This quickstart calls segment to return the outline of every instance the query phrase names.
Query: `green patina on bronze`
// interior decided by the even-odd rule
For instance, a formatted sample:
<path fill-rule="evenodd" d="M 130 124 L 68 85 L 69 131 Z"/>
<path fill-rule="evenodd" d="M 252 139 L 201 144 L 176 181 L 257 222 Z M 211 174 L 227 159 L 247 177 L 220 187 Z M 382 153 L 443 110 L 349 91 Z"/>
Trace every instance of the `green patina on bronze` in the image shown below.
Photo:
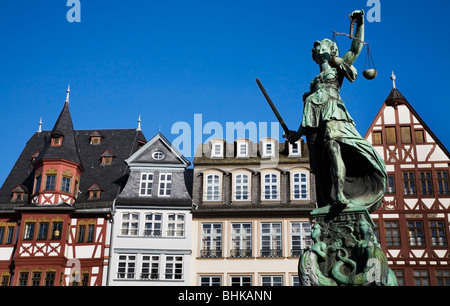
<path fill-rule="evenodd" d="M 318 208 L 311 213 L 314 220 L 312 236 L 314 243 L 301 257 L 299 263 L 299 274 L 302 285 L 397 285 L 395 276 L 388 266 L 386 256 L 377 242 L 372 230 L 373 222 L 369 214 L 381 206 L 384 193 L 387 175 L 384 162 L 368 141 L 362 137 L 355 128 L 355 124 L 340 96 L 340 89 L 345 79 L 353 83 L 357 77 L 357 71 L 353 64 L 361 52 L 364 45 L 364 11 L 358 10 L 350 14 L 352 25 L 351 35 L 353 39 L 350 50 L 340 58 L 336 43 L 328 39 L 315 42 L 312 51 L 313 60 L 320 66 L 320 73 L 312 80 L 309 91 L 303 95 L 304 107 L 302 121 L 298 130 L 287 135 L 287 139 L 292 143 L 298 140 L 302 135 L 306 136 L 310 153 L 311 167 L 315 177 Z M 356 22 L 356 31 L 353 37 L 353 26 Z"/>

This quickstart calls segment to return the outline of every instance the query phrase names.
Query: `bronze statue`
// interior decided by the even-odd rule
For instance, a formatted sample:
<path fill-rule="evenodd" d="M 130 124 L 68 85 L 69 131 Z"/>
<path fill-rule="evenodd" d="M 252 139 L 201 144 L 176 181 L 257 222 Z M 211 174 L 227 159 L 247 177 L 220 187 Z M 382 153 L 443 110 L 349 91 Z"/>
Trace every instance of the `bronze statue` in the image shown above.
<path fill-rule="evenodd" d="M 345 78 L 352 83 L 357 77 L 357 71 L 353 64 L 358 57 L 364 45 L 364 10 L 358 10 L 350 14 L 352 25 L 356 22 L 356 31 L 349 51 L 339 58 L 339 51 L 336 43 L 328 39 L 315 42 L 312 51 L 313 60 L 320 66 L 320 72 L 312 81 L 310 85 L 310 91 L 303 95 L 304 106 L 302 122 L 297 132 L 293 132 L 287 135 L 288 142 L 295 143 L 302 135 L 306 136 L 310 153 L 311 165 L 312 170 L 315 175 L 318 206 L 323 207 L 337 204 L 348 207 L 361 206 L 366 207 L 370 213 L 377 209 L 381 204 L 387 176 L 384 162 L 367 140 L 361 137 L 356 129 L 355 124 L 340 96 L 340 89 Z"/>

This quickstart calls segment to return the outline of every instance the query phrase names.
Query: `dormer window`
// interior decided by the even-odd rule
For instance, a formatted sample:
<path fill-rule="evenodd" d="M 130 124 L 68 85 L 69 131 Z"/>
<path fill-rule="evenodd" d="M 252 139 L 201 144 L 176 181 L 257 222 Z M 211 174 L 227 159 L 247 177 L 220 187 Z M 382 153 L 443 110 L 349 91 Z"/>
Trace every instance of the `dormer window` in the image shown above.
<path fill-rule="evenodd" d="M 224 145 L 223 140 L 219 139 L 218 139 L 211 141 L 211 158 L 223 158 L 223 149 Z"/>
<path fill-rule="evenodd" d="M 262 151 L 261 157 L 264 158 L 271 158 L 276 156 L 276 149 L 277 151 L 276 141 L 272 138 L 267 138 L 262 140 L 261 141 L 261 146 L 260 148 Z"/>
<path fill-rule="evenodd" d="M 98 131 L 94 131 L 90 136 L 90 144 L 93 145 L 99 145 L 101 142 L 102 136 Z"/>
<path fill-rule="evenodd" d="M 51 146 L 62 146 L 62 136 L 52 136 L 51 141 Z"/>
<path fill-rule="evenodd" d="M 24 187 L 21 185 L 20 185 L 15 188 L 14 188 L 12 192 L 13 196 L 12 197 L 12 201 L 24 201 L 25 199 L 25 187 Z"/>
<path fill-rule="evenodd" d="M 89 193 L 89 200 L 96 200 L 100 199 L 100 195 L 102 190 L 97 184 L 94 184 L 88 189 Z"/>
<path fill-rule="evenodd" d="M 101 155 L 102 159 L 102 165 L 110 165 L 112 164 L 112 160 L 114 156 L 109 150 L 107 150 Z"/>
<path fill-rule="evenodd" d="M 40 153 L 40 151 L 36 151 L 32 156 L 32 162 L 34 162 L 36 160 Z"/>
<path fill-rule="evenodd" d="M 299 140 L 292 144 L 288 142 L 289 148 L 289 157 L 301 157 L 301 147 L 300 140 Z"/>

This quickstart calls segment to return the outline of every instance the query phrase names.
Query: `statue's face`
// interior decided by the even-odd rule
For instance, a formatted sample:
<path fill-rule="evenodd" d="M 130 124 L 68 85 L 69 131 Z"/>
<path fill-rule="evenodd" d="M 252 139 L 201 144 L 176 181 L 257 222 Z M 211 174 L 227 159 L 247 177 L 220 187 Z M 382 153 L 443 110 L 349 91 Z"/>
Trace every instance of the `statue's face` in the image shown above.
<path fill-rule="evenodd" d="M 321 64 L 329 60 L 330 58 L 330 51 L 328 46 L 320 44 L 321 43 L 316 43 L 312 51 L 313 53 L 313 59 L 314 59 L 316 63 Z"/>

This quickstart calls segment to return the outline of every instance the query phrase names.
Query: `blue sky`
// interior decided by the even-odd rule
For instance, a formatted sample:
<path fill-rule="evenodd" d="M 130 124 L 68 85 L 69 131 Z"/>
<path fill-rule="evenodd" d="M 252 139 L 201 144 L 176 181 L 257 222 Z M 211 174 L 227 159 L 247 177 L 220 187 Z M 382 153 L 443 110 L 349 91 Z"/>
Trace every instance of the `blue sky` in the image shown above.
<path fill-rule="evenodd" d="M 37 129 L 41 116 L 44 130 L 51 130 L 64 103 L 67 85 L 71 85 L 70 106 L 75 129 L 137 128 L 137 118 L 141 114 L 143 130 L 148 140 L 160 130 L 171 142 L 181 135 L 170 133 L 175 122 L 185 122 L 194 127 L 194 114 L 201 114 L 203 123 L 216 121 L 225 127 L 226 122 L 272 122 L 276 120 L 255 82 L 255 77 L 261 80 L 290 128 L 297 129 L 302 115 L 302 94 L 309 89 L 309 83 L 318 72 L 318 66 L 312 61 L 311 50 L 314 41 L 332 37 L 332 31 L 349 32 L 348 14 L 357 8 L 368 10 L 367 1 L 237 0 L 135 0 L 131 1 L 81 0 L 81 23 L 69 23 L 66 18 L 67 11 L 66 0 L 42 1 L 20 0 L 10 1 L 0 0 L 0 135 L 3 144 L 0 149 L 0 185 L 6 179 L 27 141 Z M 450 33 L 445 14 L 450 11 L 450 2 L 441 0 L 427 1 L 381 1 L 381 22 L 366 22 L 366 35 L 379 75 L 371 82 L 362 78 L 365 50 L 355 64 L 361 76 L 352 84 L 346 82 L 340 92 L 360 132 L 364 135 L 392 87 L 390 75 L 393 69 L 397 77 L 396 85 L 445 146 L 450 150 L 450 136 L 448 132 L 449 99 L 446 91 L 450 82 L 447 56 Z M 341 52 L 347 51 L 351 40 L 342 36 L 337 39 Z M 202 141 L 211 136 L 204 134 Z"/>

